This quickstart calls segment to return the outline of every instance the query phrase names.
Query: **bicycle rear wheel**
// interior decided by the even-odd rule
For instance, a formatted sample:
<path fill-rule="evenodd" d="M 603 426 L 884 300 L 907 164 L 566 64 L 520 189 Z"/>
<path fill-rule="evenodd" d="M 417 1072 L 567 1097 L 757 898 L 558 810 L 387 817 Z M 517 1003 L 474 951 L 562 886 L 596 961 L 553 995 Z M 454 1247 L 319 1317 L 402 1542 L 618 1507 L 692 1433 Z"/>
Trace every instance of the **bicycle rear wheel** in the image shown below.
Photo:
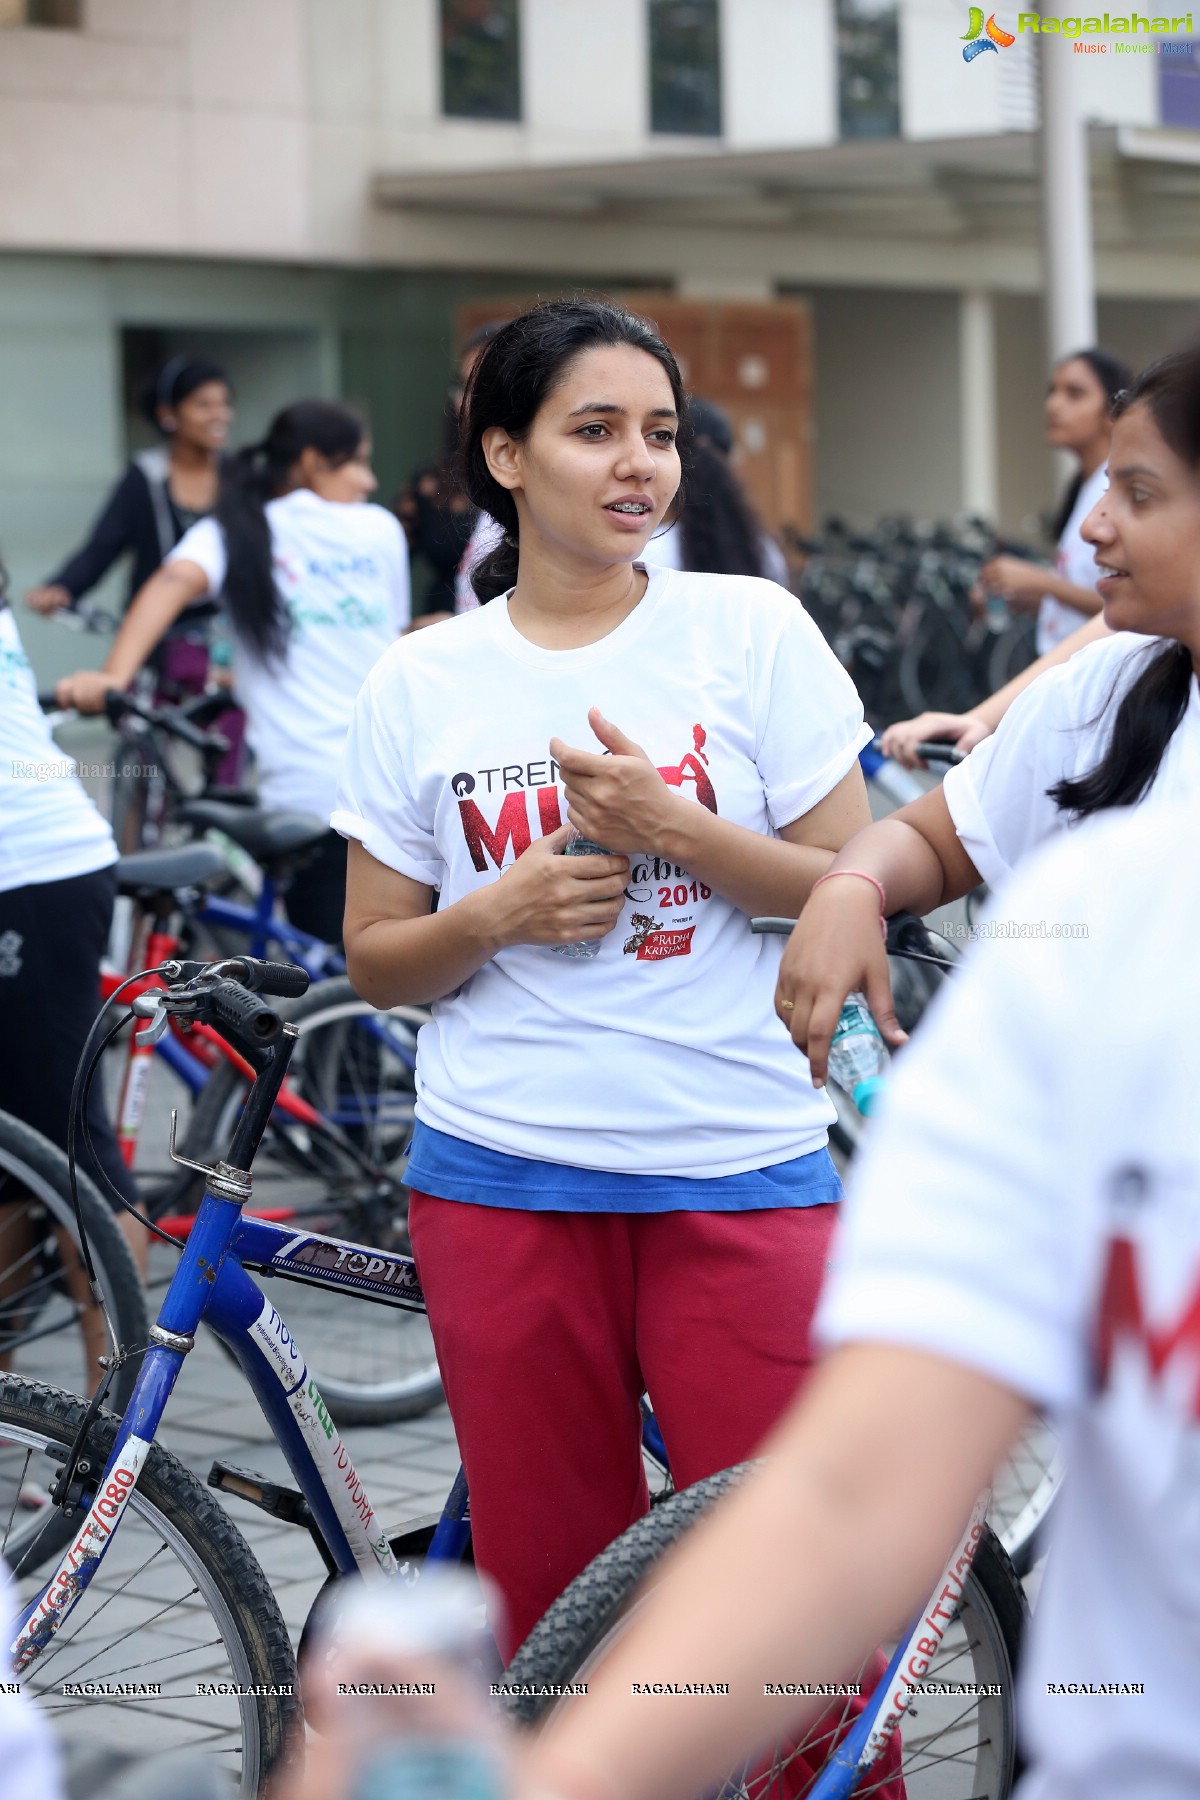
<path fill-rule="evenodd" d="M 357 996 L 345 977 L 318 983 L 301 999 L 278 1008 L 299 1030 L 288 1084 L 335 1128 L 325 1134 L 286 1117 L 277 1106 L 254 1167 L 254 1209 L 287 1208 L 297 1228 L 409 1255 L 408 1190 L 402 1179 L 414 1114 L 416 1033 L 428 1015 L 411 1007 L 379 1012 Z M 426 1317 L 379 1306 L 368 1317 L 320 1291 L 296 1285 L 288 1287 L 287 1316 L 301 1344 L 311 1345 L 310 1367 L 321 1393 L 340 1422 L 384 1423 L 418 1416 L 443 1402 L 443 1391 Z M 207 1163 L 226 1153 L 249 1086 L 232 1064 L 222 1064 L 204 1086 L 193 1112 L 185 1153 Z M 197 1180 L 184 1187 L 188 1211 L 197 1205 L 202 1186 Z M 176 1191 L 169 1210 L 185 1210 Z"/>
<path fill-rule="evenodd" d="M 1017 1765 L 1012 1694 L 1026 1607 L 1018 1580 L 996 1539 L 986 1532 L 978 1547 L 958 1613 L 923 1681 L 946 1687 L 1000 1687 L 1000 1694 L 924 1693 L 909 1711 L 902 1731 L 903 1773 L 909 1800 L 1002 1800 L 1010 1793 Z M 608 1547 L 563 1593 L 532 1632 L 504 1674 L 505 1706 L 518 1721 L 531 1725 L 547 1717 L 555 1702 L 545 1697 L 559 1685 L 583 1681 L 629 1624 L 641 1602 L 638 1584 L 669 1547 L 743 1476 L 744 1468 L 713 1475 L 658 1506 Z M 812 1785 L 795 1777 L 795 1763 L 805 1746 L 801 1740 L 754 1758 L 705 1790 L 709 1800 L 798 1800 Z M 856 1796 L 870 1796 L 875 1785 L 869 1770 L 855 1790 Z"/>
<path fill-rule="evenodd" d="M 203 1750 L 218 1762 L 232 1794 L 253 1800 L 300 1719 L 295 1663 L 287 1631 L 265 1577 L 244 1540 L 215 1498 L 169 1452 L 154 1446 L 96 1575 L 54 1641 L 22 1674 L 22 1688 L 48 1712 L 59 1735 L 126 1747 L 133 1737 L 144 1755 L 185 1747 Z M 14 1496 L 29 1479 L 49 1486 L 83 1420 L 84 1402 L 38 1382 L 0 1376 L 0 1521 L 11 1522 Z M 38 1544 L 23 1559 L 7 1541 L 0 1547 L 12 1563 L 23 1601 L 35 1596 L 48 1572 Z M 101 1466 L 110 1452 L 118 1420 L 103 1411 L 88 1442 Z M 78 1512 L 68 1526 L 73 1535 L 81 1524 Z"/>

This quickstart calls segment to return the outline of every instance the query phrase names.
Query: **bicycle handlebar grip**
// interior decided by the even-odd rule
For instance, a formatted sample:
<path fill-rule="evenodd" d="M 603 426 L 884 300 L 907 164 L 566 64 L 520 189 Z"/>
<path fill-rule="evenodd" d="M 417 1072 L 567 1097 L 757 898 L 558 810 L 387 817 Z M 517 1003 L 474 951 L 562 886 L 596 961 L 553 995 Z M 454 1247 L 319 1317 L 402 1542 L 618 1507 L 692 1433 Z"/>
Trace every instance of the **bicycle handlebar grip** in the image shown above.
<path fill-rule="evenodd" d="M 254 1047 L 268 1047 L 278 1041 L 282 1031 L 282 1022 L 276 1013 L 253 993 L 249 992 L 236 981 L 222 980 L 215 984 L 206 997 L 214 1024 L 224 1025 Z"/>
<path fill-rule="evenodd" d="M 916 754 L 926 762 L 944 762 L 952 765 L 964 761 L 967 753 L 960 751 L 956 745 L 945 742 L 920 742 L 916 747 Z"/>
<path fill-rule="evenodd" d="M 760 935 L 777 935 L 790 936 L 797 923 L 796 919 L 773 916 L 761 916 L 750 919 L 751 934 Z"/>
<path fill-rule="evenodd" d="M 247 967 L 246 986 L 255 992 L 283 998 L 297 998 L 307 992 L 310 984 L 310 978 L 306 970 L 297 965 L 273 962 L 248 957 L 238 959 Z"/>

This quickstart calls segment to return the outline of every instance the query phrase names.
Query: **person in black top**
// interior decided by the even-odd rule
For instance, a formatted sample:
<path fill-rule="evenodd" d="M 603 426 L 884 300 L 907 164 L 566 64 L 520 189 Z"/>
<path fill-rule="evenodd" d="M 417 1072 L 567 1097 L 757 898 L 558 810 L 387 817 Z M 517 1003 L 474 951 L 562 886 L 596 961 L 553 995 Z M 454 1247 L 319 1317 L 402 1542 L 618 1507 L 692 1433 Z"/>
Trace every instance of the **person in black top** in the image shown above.
<path fill-rule="evenodd" d="M 215 507 L 220 463 L 233 418 L 231 386 L 223 368 L 208 359 L 177 356 L 169 360 L 143 395 L 143 410 L 164 437 L 163 445 L 136 454 L 109 498 L 84 545 L 47 581 L 26 593 L 26 604 L 39 614 L 69 608 L 96 585 L 120 556 L 131 554 L 132 562 L 126 607 L 189 527 Z"/>

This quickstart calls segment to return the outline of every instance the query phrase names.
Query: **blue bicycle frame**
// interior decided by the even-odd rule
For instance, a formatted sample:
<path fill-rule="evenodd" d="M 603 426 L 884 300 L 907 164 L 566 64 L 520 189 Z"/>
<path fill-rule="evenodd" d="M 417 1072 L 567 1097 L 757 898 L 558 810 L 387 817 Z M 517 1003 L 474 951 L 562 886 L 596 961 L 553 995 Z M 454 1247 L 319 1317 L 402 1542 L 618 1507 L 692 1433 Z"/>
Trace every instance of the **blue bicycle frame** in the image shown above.
<path fill-rule="evenodd" d="M 252 1188 L 249 1176 L 223 1162 L 210 1172 L 210 1182 L 162 1304 L 139 1375 L 102 1476 L 89 1497 L 85 1519 L 49 1581 L 20 1614 L 10 1659 L 18 1676 L 49 1646 L 92 1581 L 134 1490 L 188 1352 L 203 1321 L 218 1335 L 240 1365 L 299 1486 L 336 1572 L 382 1580 L 400 1573 L 389 1539 L 283 1316 L 247 1272 L 248 1268 L 414 1312 L 426 1310 L 413 1258 L 244 1216 Z M 982 1499 L 943 1575 L 943 1584 L 906 1636 L 861 1715 L 828 1760 L 809 1792 L 808 1800 L 847 1800 L 893 1734 L 952 1617 L 983 1523 Z M 426 1550 L 427 1561 L 459 1560 L 470 1542 L 469 1496 L 460 1467 Z M 256 1128 L 258 1136 L 286 1070 L 291 1047 L 282 1047 Z M 646 1449 L 666 1467 L 665 1448 L 654 1417 L 644 1408 Z"/>

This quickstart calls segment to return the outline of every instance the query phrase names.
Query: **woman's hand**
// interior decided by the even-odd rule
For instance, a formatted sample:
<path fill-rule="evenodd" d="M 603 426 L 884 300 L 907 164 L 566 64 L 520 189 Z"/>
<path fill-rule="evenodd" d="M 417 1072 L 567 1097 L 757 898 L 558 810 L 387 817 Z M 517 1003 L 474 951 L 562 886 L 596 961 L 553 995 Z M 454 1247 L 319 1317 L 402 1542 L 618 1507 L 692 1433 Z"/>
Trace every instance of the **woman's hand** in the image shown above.
<path fill-rule="evenodd" d="M 567 825 L 533 843 L 486 893 L 489 910 L 489 926 L 498 948 L 519 944 L 553 945 L 604 938 L 613 928 L 623 909 L 629 870 L 628 858 L 617 855 L 592 855 L 564 856 L 562 852 L 571 832 Z"/>
<path fill-rule="evenodd" d="M 983 565 L 973 595 L 999 594 L 1016 611 L 1035 611 L 1047 591 L 1047 570 L 1041 565 L 1012 555 L 1003 555 L 991 559 Z"/>
<path fill-rule="evenodd" d="M 815 1088 L 825 1085 L 829 1048 L 847 994 L 862 991 L 885 1041 L 894 1048 L 908 1041 L 896 1017 L 885 945 L 881 935 L 879 898 L 873 883 L 849 874 L 826 884 L 811 895 L 788 942 L 781 962 L 774 1007 L 796 1045 L 808 1056 Z"/>
<path fill-rule="evenodd" d="M 681 808 L 692 804 L 670 790 L 644 750 L 592 708 L 587 716 L 594 733 L 610 754 L 602 755 L 571 748 L 555 737 L 548 746 L 561 774 L 571 824 L 587 839 L 616 851 L 662 850 Z"/>
<path fill-rule="evenodd" d="M 107 694 L 119 686 L 113 678 L 102 671 L 84 670 L 60 679 L 55 688 L 55 699 L 61 708 L 73 708 L 83 714 L 99 713 L 104 710 Z"/>
<path fill-rule="evenodd" d="M 881 738 L 882 752 L 908 769 L 928 766 L 916 753 L 917 744 L 939 740 L 957 748 L 965 754 L 995 729 L 975 713 L 957 714 L 947 712 L 927 711 L 910 720 L 898 721 L 886 729 Z"/>
<path fill-rule="evenodd" d="M 41 584 L 28 591 L 25 596 L 24 603 L 30 610 L 40 614 L 47 614 L 72 607 L 73 597 L 67 588 L 58 584 Z"/>

